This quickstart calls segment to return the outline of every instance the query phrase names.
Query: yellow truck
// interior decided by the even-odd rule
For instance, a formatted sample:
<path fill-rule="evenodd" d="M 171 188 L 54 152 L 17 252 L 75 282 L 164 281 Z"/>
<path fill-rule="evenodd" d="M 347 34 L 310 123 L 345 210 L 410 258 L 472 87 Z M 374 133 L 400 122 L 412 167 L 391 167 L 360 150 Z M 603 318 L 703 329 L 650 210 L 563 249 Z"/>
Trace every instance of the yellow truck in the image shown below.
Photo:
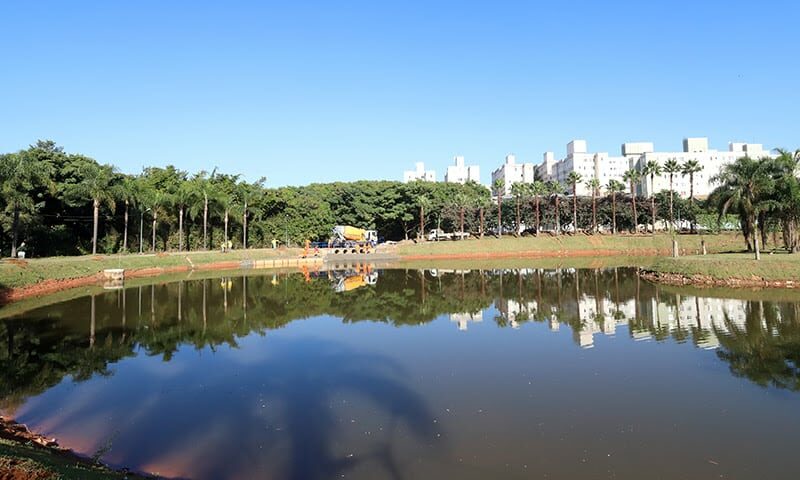
<path fill-rule="evenodd" d="M 329 247 L 333 249 L 333 253 L 358 253 L 362 254 L 371 252 L 377 244 L 378 240 L 378 235 L 376 230 L 367 230 L 352 226 L 338 225 L 333 227 L 331 236 L 329 242 Z"/>

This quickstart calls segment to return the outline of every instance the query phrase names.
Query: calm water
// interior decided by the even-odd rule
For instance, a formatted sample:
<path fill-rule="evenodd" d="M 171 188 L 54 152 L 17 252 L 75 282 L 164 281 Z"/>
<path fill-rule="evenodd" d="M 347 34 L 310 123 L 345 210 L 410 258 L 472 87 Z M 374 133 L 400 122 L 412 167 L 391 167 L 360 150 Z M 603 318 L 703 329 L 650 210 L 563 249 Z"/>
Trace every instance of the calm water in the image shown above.
<path fill-rule="evenodd" d="M 171 476 L 203 479 L 248 478 L 588 478 L 795 478 L 800 468 L 797 446 L 800 422 L 800 299 L 784 293 L 738 293 L 748 300 L 729 298 L 714 290 L 692 291 L 649 285 L 629 269 L 500 271 L 386 270 L 366 272 L 276 275 L 193 279 L 86 296 L 0 320 L 0 409 L 86 455 L 97 455 L 109 463 Z"/>

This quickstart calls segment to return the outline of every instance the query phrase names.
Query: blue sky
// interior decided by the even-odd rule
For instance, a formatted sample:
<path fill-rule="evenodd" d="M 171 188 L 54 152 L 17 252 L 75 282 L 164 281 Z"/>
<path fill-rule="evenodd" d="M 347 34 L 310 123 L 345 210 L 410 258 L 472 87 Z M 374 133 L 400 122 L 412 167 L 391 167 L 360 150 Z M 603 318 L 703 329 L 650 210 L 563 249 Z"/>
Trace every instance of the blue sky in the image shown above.
<path fill-rule="evenodd" d="M 799 2 L 673 1 L 587 2 L 345 1 L 334 2 L 152 1 L 120 2 L 9 1 L 0 3 L 0 152 L 18 150 L 40 138 L 51 138 L 71 152 L 80 152 L 134 173 L 144 166 L 173 164 L 191 171 L 216 167 L 254 179 L 265 175 L 272 186 L 336 180 L 397 179 L 418 160 L 436 170 L 440 179 L 456 153 L 481 166 L 484 183 L 506 153 L 538 163 L 546 149 L 562 155 L 570 138 L 585 138 L 591 150 L 617 152 L 623 141 L 654 141 L 658 150 L 678 150 L 684 136 L 709 136 L 712 147 L 724 150 L 730 140 L 761 142 L 768 147 L 800 148 L 800 41 L 791 22 L 800 17 Z"/>

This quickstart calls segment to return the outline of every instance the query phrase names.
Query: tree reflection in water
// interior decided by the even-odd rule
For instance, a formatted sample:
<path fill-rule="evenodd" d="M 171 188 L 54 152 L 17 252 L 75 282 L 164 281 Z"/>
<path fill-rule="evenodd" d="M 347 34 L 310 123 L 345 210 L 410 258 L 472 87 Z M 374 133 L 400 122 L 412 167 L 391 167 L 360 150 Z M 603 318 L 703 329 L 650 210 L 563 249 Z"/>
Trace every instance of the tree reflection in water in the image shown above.
<path fill-rule="evenodd" d="M 553 269 L 429 271 L 411 270 L 382 270 L 376 284 L 336 293 L 328 276 L 283 275 L 190 279 L 79 298 L 0 320 L 0 408 L 11 410 L 69 377 L 79 382 L 97 375 L 112 375 L 114 362 L 143 353 L 169 362 L 181 348 L 207 349 L 236 348 L 242 339 L 254 333 L 264 333 L 300 319 L 331 314 L 346 323 L 370 321 L 401 325 L 420 325 L 446 315 L 465 330 L 471 321 L 494 317 L 497 327 L 519 327 L 532 321 L 556 328 L 569 325 L 578 346 L 593 346 L 597 336 L 623 332 L 635 339 L 669 340 L 717 350 L 717 357 L 729 364 L 731 372 L 761 385 L 797 391 L 800 387 L 800 304 L 788 293 L 779 302 L 719 298 L 717 292 L 658 287 L 640 279 L 632 269 Z M 341 390 L 364 397 L 389 412 L 394 421 L 408 426 L 419 439 L 431 438 L 431 415 L 422 399 L 405 385 L 396 365 L 383 357 L 355 352 L 333 342 L 313 345 L 287 345 L 271 357 L 270 376 L 260 375 L 266 393 L 286 405 L 292 455 L 284 476 L 296 478 L 323 478 L 344 472 L 363 459 L 345 458 L 330 448 L 334 423 L 327 404 Z M 393 457 L 389 439 L 368 454 L 393 477 L 401 476 Z M 165 446 L 153 441 L 147 448 L 153 457 Z M 201 435 L 201 431 L 189 429 L 187 434 Z"/>

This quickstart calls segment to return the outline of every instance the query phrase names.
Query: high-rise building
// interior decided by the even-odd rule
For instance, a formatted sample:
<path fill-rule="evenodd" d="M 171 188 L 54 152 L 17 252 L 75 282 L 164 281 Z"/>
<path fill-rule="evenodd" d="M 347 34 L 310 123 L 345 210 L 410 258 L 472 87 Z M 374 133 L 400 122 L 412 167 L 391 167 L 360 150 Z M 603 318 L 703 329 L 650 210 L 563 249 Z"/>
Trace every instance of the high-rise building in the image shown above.
<path fill-rule="evenodd" d="M 436 182 L 436 175 L 435 171 L 431 170 L 425 170 L 424 162 L 416 162 L 415 165 L 415 170 L 405 171 L 403 181 L 406 183 L 419 180 L 424 181 Z"/>
<path fill-rule="evenodd" d="M 532 183 L 534 180 L 534 172 L 535 168 L 532 163 L 527 163 L 517 164 L 514 154 L 508 154 L 505 158 L 504 164 L 493 172 L 491 176 L 492 180 L 492 190 L 494 189 L 494 185 L 497 180 L 502 180 L 504 184 L 504 189 L 503 196 L 507 197 L 511 195 L 511 191 L 513 183 Z M 498 192 L 493 192 L 496 196 Z"/>
<path fill-rule="evenodd" d="M 454 159 L 454 165 L 448 166 L 445 175 L 445 182 L 463 184 L 469 181 L 480 183 L 480 170 L 478 165 L 465 166 L 464 156 L 456 156 Z"/>

